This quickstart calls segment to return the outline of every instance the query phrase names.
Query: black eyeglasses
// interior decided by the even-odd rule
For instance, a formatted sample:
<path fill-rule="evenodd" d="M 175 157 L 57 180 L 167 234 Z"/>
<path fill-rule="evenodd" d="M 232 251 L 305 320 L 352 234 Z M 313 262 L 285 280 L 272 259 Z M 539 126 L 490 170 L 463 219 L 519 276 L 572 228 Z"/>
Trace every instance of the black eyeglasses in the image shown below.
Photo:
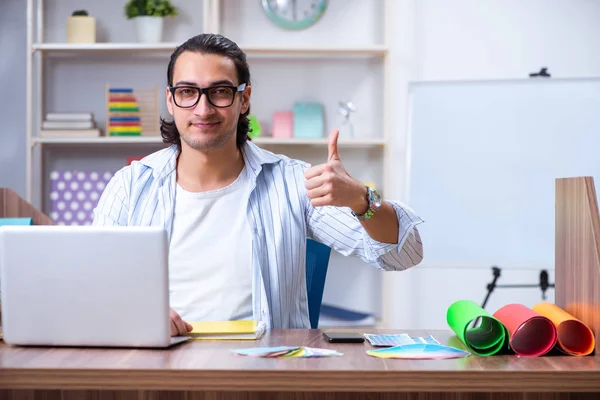
<path fill-rule="evenodd" d="M 224 108 L 231 106 L 234 101 L 236 93 L 245 91 L 246 83 L 243 83 L 238 86 L 214 86 L 205 88 L 201 88 L 193 86 L 170 86 L 168 87 L 177 106 L 181 108 L 191 108 L 197 105 L 200 99 L 202 94 L 206 95 L 208 101 L 213 107 Z"/>

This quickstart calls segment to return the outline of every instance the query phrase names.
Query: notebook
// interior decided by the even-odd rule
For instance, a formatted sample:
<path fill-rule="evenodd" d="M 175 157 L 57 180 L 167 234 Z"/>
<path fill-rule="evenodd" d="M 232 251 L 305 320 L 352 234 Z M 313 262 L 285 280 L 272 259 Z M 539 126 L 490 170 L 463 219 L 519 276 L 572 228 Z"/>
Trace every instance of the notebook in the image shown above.
<path fill-rule="evenodd" d="M 239 320 L 237 321 L 211 321 L 189 322 L 193 329 L 189 334 L 192 339 L 215 339 L 238 340 L 255 340 L 261 338 L 266 330 L 266 324 L 263 322 L 259 322 L 252 320 Z"/>

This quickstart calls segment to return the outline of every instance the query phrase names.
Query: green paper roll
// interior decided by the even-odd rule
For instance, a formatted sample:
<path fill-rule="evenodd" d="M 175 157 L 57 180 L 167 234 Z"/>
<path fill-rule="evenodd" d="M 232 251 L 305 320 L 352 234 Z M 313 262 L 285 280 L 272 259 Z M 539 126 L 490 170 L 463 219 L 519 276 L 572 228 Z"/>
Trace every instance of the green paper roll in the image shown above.
<path fill-rule="evenodd" d="M 452 304 L 447 311 L 447 322 L 450 327 L 469 350 L 479 355 L 485 356 L 494 355 L 504 348 L 507 338 L 507 333 L 503 324 L 475 303 L 469 300 L 460 300 Z M 473 328 L 468 328 L 476 318 L 481 318 L 481 324 Z"/>

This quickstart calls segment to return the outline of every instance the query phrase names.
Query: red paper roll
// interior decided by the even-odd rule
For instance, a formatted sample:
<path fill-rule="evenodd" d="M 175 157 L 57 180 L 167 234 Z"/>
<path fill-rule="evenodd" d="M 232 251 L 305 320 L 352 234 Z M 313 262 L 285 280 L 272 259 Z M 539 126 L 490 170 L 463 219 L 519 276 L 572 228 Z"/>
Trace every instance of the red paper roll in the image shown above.
<path fill-rule="evenodd" d="M 531 309 L 521 304 L 508 304 L 498 310 L 493 316 L 503 323 L 509 333 L 509 344 L 512 349 L 517 355 L 526 356 L 540 356 L 545 354 L 551 350 L 555 345 L 557 340 L 557 334 L 555 325 L 547 318 L 537 313 Z"/>

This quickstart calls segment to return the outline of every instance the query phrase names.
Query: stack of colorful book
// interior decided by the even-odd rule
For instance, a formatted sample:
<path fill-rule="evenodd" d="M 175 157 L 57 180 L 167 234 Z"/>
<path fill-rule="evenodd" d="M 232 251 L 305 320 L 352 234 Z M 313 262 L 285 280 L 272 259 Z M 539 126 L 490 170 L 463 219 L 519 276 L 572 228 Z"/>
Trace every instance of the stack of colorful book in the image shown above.
<path fill-rule="evenodd" d="M 109 88 L 108 111 L 108 131 L 110 136 L 140 136 L 142 133 L 140 107 L 134 93 L 133 89 L 129 88 Z"/>

